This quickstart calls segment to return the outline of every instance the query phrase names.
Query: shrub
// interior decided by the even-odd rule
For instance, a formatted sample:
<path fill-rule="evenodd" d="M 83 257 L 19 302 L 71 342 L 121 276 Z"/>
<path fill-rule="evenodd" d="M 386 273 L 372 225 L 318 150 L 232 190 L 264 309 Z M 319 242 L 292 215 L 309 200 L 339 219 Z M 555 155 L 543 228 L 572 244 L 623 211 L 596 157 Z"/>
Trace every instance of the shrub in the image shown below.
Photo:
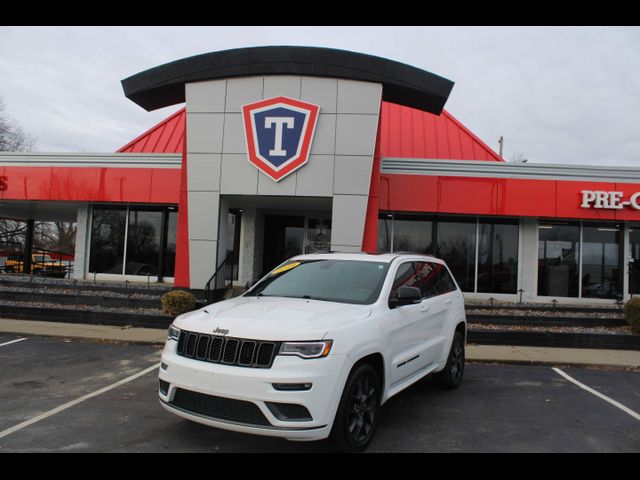
<path fill-rule="evenodd" d="M 180 290 L 173 290 L 162 295 L 161 299 L 162 311 L 175 316 L 194 310 L 197 305 L 197 301 L 195 296 L 189 292 Z"/>
<path fill-rule="evenodd" d="M 636 334 L 640 334 L 640 297 L 636 297 L 627 301 L 624 306 L 624 312 L 626 320 L 630 324 L 632 328 L 632 332 Z"/>

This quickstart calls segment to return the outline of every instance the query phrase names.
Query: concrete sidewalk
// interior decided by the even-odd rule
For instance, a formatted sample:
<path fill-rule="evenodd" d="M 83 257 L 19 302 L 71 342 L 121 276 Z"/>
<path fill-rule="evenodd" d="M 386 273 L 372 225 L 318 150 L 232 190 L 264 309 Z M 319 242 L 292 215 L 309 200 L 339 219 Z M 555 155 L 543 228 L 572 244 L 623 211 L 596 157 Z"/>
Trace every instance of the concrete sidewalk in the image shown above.
<path fill-rule="evenodd" d="M 597 366 L 625 368 L 640 368 L 640 351 L 587 349 L 550 348 L 542 347 L 508 346 L 474 345 L 469 344 L 466 349 L 466 357 L 468 361 L 497 363 Z M 0 332 L 27 335 L 59 336 L 60 337 L 136 343 L 164 344 L 166 337 L 166 329 L 126 328 L 113 326 L 78 324 L 23 320 L 0 319 Z"/>

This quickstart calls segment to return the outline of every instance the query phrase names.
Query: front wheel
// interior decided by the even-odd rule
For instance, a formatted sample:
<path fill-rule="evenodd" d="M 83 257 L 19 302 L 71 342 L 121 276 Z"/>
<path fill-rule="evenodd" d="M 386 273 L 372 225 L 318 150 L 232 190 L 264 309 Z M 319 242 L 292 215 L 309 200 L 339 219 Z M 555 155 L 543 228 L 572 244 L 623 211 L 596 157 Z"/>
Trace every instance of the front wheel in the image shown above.
<path fill-rule="evenodd" d="M 456 330 L 453 340 L 449 355 L 444 370 L 433 375 L 437 384 L 443 388 L 448 389 L 454 389 L 460 386 L 463 376 L 465 364 L 465 352 L 464 337 L 462 333 Z"/>
<path fill-rule="evenodd" d="M 334 444 L 340 451 L 349 452 L 363 451 L 373 438 L 380 408 L 381 390 L 380 378 L 376 371 L 371 365 L 363 364 L 356 367 L 351 373 L 346 383 L 334 422 L 331 436 Z"/>

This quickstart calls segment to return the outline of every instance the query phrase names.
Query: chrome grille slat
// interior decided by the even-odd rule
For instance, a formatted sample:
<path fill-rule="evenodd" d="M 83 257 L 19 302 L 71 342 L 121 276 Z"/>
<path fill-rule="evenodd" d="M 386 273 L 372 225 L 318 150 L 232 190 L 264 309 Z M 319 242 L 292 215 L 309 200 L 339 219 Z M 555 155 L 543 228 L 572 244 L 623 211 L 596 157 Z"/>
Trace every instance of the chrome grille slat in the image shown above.
<path fill-rule="evenodd" d="M 278 342 L 263 341 L 250 339 L 230 338 L 222 336 L 197 333 L 183 330 L 180 335 L 177 348 L 177 355 L 201 361 L 250 368 L 270 368 L 280 347 Z"/>

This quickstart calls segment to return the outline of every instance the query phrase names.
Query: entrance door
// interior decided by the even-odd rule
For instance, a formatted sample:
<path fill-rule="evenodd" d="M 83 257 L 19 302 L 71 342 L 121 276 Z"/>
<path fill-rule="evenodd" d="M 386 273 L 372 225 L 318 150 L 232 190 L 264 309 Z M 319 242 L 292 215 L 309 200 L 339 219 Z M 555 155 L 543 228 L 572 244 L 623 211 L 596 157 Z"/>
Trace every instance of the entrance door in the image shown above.
<path fill-rule="evenodd" d="M 265 215 L 265 222 L 264 250 L 263 259 L 263 275 L 287 259 L 303 253 L 313 253 L 330 250 L 331 240 L 331 217 L 313 216 L 309 217 L 288 215 Z"/>
<path fill-rule="evenodd" d="M 264 248 L 263 261 L 263 274 L 268 272 L 285 260 L 296 255 L 303 253 L 304 243 L 305 217 L 301 216 L 265 215 L 265 222 Z"/>

